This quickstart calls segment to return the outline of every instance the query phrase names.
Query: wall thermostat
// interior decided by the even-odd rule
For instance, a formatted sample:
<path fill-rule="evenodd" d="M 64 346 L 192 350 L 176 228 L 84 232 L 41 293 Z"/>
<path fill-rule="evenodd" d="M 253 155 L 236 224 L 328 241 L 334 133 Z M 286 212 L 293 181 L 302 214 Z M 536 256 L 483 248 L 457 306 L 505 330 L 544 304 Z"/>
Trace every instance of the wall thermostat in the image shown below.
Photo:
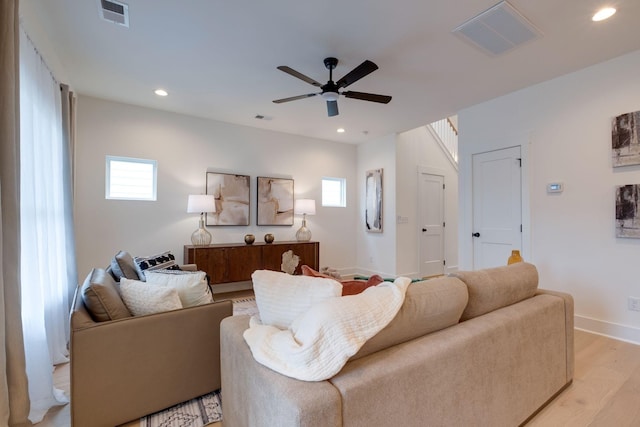
<path fill-rule="evenodd" d="M 547 184 L 547 192 L 550 193 L 560 193 L 562 192 L 564 188 L 563 183 L 551 183 Z"/>

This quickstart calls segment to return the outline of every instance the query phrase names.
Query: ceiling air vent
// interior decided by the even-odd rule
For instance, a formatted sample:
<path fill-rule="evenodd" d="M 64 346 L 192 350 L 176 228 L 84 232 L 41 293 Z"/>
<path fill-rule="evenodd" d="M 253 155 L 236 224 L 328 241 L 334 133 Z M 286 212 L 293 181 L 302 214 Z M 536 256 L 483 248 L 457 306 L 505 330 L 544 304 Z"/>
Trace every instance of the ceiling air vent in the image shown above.
<path fill-rule="evenodd" d="M 506 1 L 502 1 L 486 11 L 472 18 L 453 30 L 453 33 L 470 42 L 484 51 L 492 55 L 499 55 L 525 43 L 540 37 L 541 33 L 522 15 Z"/>
<path fill-rule="evenodd" d="M 98 0 L 100 7 L 100 16 L 105 20 L 125 27 L 129 27 L 128 5 L 117 1 L 111 0 Z"/>

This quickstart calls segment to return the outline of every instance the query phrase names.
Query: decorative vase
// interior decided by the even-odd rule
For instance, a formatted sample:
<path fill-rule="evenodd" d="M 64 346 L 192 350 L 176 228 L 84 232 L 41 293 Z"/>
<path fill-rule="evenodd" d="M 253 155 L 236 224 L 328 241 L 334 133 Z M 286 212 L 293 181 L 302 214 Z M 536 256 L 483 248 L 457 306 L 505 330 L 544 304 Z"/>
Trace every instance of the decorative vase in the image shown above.
<path fill-rule="evenodd" d="M 244 240 L 247 245 L 249 245 L 253 244 L 255 240 L 255 236 L 252 234 L 247 234 L 244 236 Z"/>
<path fill-rule="evenodd" d="M 264 241 L 268 244 L 273 243 L 274 239 L 275 239 L 273 234 L 269 233 L 264 235 Z"/>
<path fill-rule="evenodd" d="M 519 250 L 512 250 L 511 256 L 508 259 L 508 265 L 520 262 L 523 262 L 523 258 L 521 257 L 520 252 Z"/>

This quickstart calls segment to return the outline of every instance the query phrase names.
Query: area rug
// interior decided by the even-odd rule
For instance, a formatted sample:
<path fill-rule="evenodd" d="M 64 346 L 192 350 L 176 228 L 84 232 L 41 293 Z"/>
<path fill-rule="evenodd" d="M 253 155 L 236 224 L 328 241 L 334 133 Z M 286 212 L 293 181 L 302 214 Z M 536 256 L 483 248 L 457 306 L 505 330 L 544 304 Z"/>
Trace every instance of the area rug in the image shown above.
<path fill-rule="evenodd" d="M 233 316 L 242 315 L 252 315 L 258 314 L 258 310 L 256 302 L 255 297 L 245 297 L 241 298 L 237 298 L 232 300 L 233 304 Z"/>
<path fill-rule="evenodd" d="M 202 427 L 214 422 L 222 421 L 222 413 L 220 391 L 219 390 L 174 406 L 165 410 L 147 416 L 140 419 L 140 427 Z"/>

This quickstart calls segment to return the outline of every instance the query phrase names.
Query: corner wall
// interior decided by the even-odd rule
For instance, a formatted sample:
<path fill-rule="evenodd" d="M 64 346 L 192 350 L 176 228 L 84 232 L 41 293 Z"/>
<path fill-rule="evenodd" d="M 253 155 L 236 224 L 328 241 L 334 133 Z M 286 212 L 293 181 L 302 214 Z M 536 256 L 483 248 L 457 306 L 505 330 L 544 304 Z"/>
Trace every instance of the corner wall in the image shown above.
<path fill-rule="evenodd" d="M 444 255 L 446 262 L 445 273 L 456 271 L 458 263 L 458 172 L 451 163 L 438 142 L 427 128 L 423 126 L 397 135 L 397 174 L 396 194 L 397 215 L 407 218 L 407 223 L 397 224 L 397 274 L 416 278 L 420 276 L 420 240 L 422 227 L 419 209 L 419 180 L 421 171 L 444 176 L 445 187 L 444 198 L 444 220 L 446 224 L 444 231 Z"/>
<path fill-rule="evenodd" d="M 214 243 L 243 242 L 244 234 L 253 233 L 259 240 L 267 233 L 273 233 L 278 241 L 295 240 L 295 233 L 301 224 L 301 218 L 295 216 L 294 225 L 274 227 L 256 226 L 256 176 L 288 177 L 294 179 L 295 197 L 314 198 L 317 203 L 317 214 L 306 219 L 314 240 L 320 241 L 320 264 L 353 273 L 356 266 L 356 231 L 358 196 L 357 174 L 354 167 L 357 163 L 357 149 L 355 145 L 343 144 L 234 125 L 88 97 L 79 96 L 77 117 L 75 218 L 79 277 L 84 278 L 93 267 L 106 267 L 117 250 L 126 250 L 135 255 L 150 255 L 170 249 L 182 261 L 183 245 L 190 244 L 190 235 L 198 227 L 198 216 L 186 213 L 188 194 L 204 194 L 207 170 L 251 175 L 251 226 L 209 227 Z M 157 202 L 105 200 L 105 155 L 153 159 L 158 160 L 158 185 Z M 321 206 L 321 180 L 323 176 L 342 177 L 347 179 L 347 208 L 325 208 Z"/>
<path fill-rule="evenodd" d="M 358 212 L 353 227 L 357 234 L 357 272 L 363 274 L 379 274 L 385 277 L 395 277 L 397 272 L 396 263 L 396 157 L 395 135 L 390 135 L 370 142 L 359 144 L 357 148 L 357 176 Z M 367 170 L 383 168 L 383 233 L 372 233 L 366 231 L 364 214 L 365 198 L 365 175 Z"/>
<path fill-rule="evenodd" d="M 472 192 L 471 171 L 471 156 L 475 153 L 522 144 L 528 150 L 529 172 L 523 175 L 524 194 L 528 193 L 530 228 L 525 230 L 531 249 L 527 260 L 536 264 L 540 274 L 540 287 L 568 292 L 575 298 L 576 327 L 640 343 L 640 312 L 627 311 L 628 296 L 640 297 L 638 271 L 639 239 L 615 238 L 615 188 L 622 184 L 640 184 L 640 166 L 612 168 L 611 137 L 611 119 L 617 115 L 640 110 L 640 50 L 633 53 L 560 77 L 463 110 L 458 115 L 460 126 L 460 235 L 459 240 L 461 268 L 472 268 L 471 220 Z M 546 194 L 546 184 L 559 181 L 564 183 L 565 189 L 562 194 Z"/>

